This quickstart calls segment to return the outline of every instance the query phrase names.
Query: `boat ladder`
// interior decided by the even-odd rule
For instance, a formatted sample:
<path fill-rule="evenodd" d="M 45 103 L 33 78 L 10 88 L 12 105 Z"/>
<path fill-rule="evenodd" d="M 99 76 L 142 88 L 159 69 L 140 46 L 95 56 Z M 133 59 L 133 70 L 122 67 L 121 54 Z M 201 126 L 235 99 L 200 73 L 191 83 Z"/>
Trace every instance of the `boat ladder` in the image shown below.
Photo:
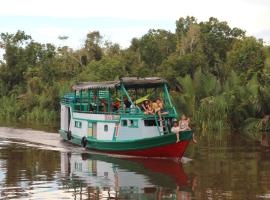
<path fill-rule="evenodd" d="M 161 121 L 160 122 L 156 116 L 155 114 L 155 120 L 159 131 L 160 135 L 164 134 L 168 134 L 169 132 L 168 124 L 167 119 L 166 121 L 163 117 Z"/>

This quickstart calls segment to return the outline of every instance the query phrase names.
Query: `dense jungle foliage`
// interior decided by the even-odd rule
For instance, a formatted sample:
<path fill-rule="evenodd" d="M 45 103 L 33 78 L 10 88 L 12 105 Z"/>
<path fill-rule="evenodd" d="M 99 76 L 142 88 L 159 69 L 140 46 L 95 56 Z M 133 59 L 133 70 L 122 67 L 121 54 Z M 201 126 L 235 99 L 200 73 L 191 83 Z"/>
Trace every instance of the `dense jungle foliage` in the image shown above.
<path fill-rule="evenodd" d="M 82 47 L 76 50 L 66 46 L 57 47 L 52 44 L 41 44 L 35 41 L 28 35 L 21 30 L 13 34 L 7 33 L 1 33 L 0 46 L 4 52 L 0 67 L 0 119 L 10 120 L 41 121 L 46 123 L 59 120 L 59 98 L 66 92 L 70 90 L 70 86 L 75 82 L 84 81 L 114 80 L 122 76 L 161 76 L 169 81 L 173 100 L 179 112 L 191 116 L 193 122 L 197 129 L 218 131 L 228 129 L 265 130 L 269 128 L 270 114 L 270 47 L 264 44 L 262 40 L 247 36 L 245 32 L 238 28 L 231 28 L 228 24 L 215 18 L 211 18 L 207 21 L 199 22 L 193 17 L 177 19 L 175 32 L 159 29 L 152 29 L 140 38 L 134 38 L 128 48 L 123 49 L 117 44 L 104 40 L 101 34 L 97 31 L 89 32 Z M 62 36 L 58 38 L 64 41 L 67 37 Z"/>

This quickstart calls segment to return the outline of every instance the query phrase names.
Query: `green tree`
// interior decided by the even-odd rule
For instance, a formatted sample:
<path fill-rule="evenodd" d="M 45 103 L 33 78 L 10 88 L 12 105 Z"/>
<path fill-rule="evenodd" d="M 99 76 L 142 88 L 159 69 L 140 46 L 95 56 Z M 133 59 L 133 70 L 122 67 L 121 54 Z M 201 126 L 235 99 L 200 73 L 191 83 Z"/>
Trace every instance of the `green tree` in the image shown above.
<path fill-rule="evenodd" d="M 229 66 L 239 74 L 243 73 L 247 73 L 246 74 L 249 79 L 254 73 L 262 70 L 264 66 L 265 62 L 265 56 L 263 48 L 263 43 L 253 37 L 247 37 L 241 40 L 237 40 L 233 45 L 232 48 L 228 53 L 227 66 Z"/>
<path fill-rule="evenodd" d="M 167 58 L 171 53 L 175 51 L 176 46 L 175 35 L 171 32 L 159 29 L 158 30 L 150 29 L 148 33 L 143 36 L 140 39 L 136 45 L 138 45 L 138 52 L 139 50 L 141 60 L 147 64 L 152 72 L 156 73 L 157 71 L 158 66 L 160 66 L 163 60 Z"/>

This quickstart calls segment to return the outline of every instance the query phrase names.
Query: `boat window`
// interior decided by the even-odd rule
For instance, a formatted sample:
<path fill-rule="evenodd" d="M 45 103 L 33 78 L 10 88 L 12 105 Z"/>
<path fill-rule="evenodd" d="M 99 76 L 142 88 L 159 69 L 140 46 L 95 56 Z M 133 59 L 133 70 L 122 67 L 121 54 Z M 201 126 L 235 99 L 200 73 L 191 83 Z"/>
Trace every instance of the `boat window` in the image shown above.
<path fill-rule="evenodd" d="M 156 124 L 155 120 L 144 120 L 144 125 L 147 126 L 156 126 Z"/>
<path fill-rule="evenodd" d="M 129 120 L 129 122 L 128 126 L 132 128 L 138 128 L 138 120 Z"/>
<path fill-rule="evenodd" d="M 104 131 L 107 132 L 108 130 L 108 125 L 104 125 Z"/>
<path fill-rule="evenodd" d="M 127 126 L 127 120 L 122 120 L 122 124 L 120 125 L 124 126 Z"/>
<path fill-rule="evenodd" d="M 82 122 L 78 121 L 75 121 L 75 127 L 77 128 L 81 128 L 82 126 Z"/>

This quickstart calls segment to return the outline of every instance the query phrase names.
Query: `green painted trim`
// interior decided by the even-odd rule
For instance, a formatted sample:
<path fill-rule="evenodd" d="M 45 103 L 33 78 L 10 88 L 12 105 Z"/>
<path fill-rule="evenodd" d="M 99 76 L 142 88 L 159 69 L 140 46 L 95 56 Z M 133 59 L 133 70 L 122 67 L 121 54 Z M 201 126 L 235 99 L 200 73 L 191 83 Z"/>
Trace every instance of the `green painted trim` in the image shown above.
<path fill-rule="evenodd" d="M 150 138 L 149 138 L 134 140 L 115 141 L 99 140 L 93 139 L 89 137 L 87 138 L 88 142 L 87 144 L 87 148 L 91 149 L 107 151 L 117 151 L 138 150 L 142 150 L 160 146 L 163 146 L 175 143 L 176 141 L 176 134 L 172 133 L 164 135 Z M 192 138 L 192 130 L 188 130 L 181 133 L 180 134 L 180 141 L 189 140 L 193 139 Z M 81 140 L 82 139 L 77 136 L 72 134 L 72 138 L 71 142 L 75 144 L 79 144 L 80 146 Z M 66 138 L 65 134 L 66 133 L 62 130 L 59 131 L 64 140 Z"/>
<path fill-rule="evenodd" d="M 160 136 L 162 135 L 160 129 L 160 125 L 159 127 L 158 121 L 156 115 L 153 115 L 156 117 L 154 117 L 156 125 L 157 128 Z"/>
<path fill-rule="evenodd" d="M 135 107 L 135 106 L 128 93 L 123 84 L 124 83 L 121 83 L 121 87 L 124 93 L 127 97 L 133 107 L 136 108 L 138 107 Z M 136 110 L 137 110 L 138 109 L 136 109 Z"/>
<path fill-rule="evenodd" d="M 112 141 L 116 141 L 116 123 L 114 129 L 113 137 Z M 118 126 L 119 126 L 119 125 L 118 124 Z"/>
<path fill-rule="evenodd" d="M 176 110 L 171 101 L 170 95 L 168 89 L 167 84 L 164 84 L 164 96 L 166 93 L 166 96 L 169 102 L 169 105 L 172 109 L 173 107 L 173 112 L 175 113 L 173 113 L 177 118 L 178 116 L 178 114 Z"/>
<path fill-rule="evenodd" d="M 128 118 L 126 119 L 131 118 L 135 118 L 136 119 L 145 117 L 144 116 L 144 114 L 133 114 L 135 113 L 131 114 L 125 114 L 127 113 L 123 114 L 125 113 L 121 114 L 122 119 L 123 118 Z"/>
<path fill-rule="evenodd" d="M 113 141 L 116 141 L 116 137 L 117 139 L 116 134 L 116 125 L 118 125 L 118 130 L 119 132 L 119 128 L 121 125 L 121 120 L 122 120 L 120 115 L 119 122 L 117 123 L 115 123 L 115 127 L 113 135 Z"/>

